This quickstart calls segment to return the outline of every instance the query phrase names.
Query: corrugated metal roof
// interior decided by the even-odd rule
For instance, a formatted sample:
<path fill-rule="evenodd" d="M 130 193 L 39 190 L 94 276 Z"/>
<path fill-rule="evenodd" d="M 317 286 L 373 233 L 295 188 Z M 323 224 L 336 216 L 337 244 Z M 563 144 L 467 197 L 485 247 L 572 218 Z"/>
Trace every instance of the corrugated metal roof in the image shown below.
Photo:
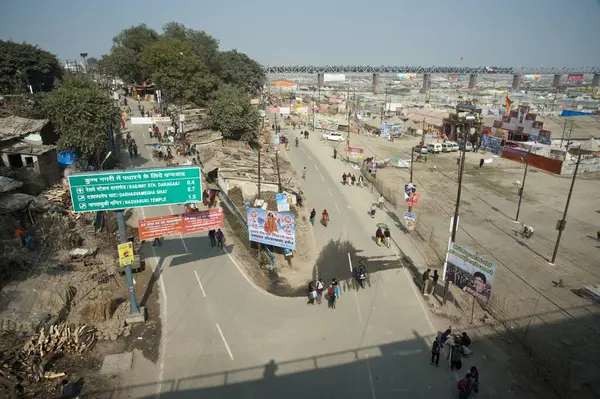
<path fill-rule="evenodd" d="M 6 118 L 0 118 L 0 141 L 5 141 L 10 139 L 22 137 L 32 133 L 39 133 L 42 129 L 48 123 L 48 119 L 29 119 L 16 116 L 10 116 Z"/>

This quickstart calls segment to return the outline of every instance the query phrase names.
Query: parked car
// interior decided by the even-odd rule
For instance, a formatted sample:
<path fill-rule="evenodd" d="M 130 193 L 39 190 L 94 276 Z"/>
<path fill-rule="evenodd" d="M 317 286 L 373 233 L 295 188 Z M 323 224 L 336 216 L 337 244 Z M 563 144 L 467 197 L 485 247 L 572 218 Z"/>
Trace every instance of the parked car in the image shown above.
<path fill-rule="evenodd" d="M 447 153 L 452 152 L 453 150 L 453 146 L 451 142 L 446 142 L 441 144 L 442 148 L 442 152 Z"/>
<path fill-rule="evenodd" d="M 422 146 L 416 145 L 414 148 L 414 152 L 420 154 L 426 154 L 428 153 L 428 149 L 427 146 Z"/>
<path fill-rule="evenodd" d="M 450 143 L 452 146 L 452 151 L 456 152 L 457 150 L 458 152 L 459 148 L 458 143 L 454 142 L 450 142 Z"/>
<path fill-rule="evenodd" d="M 322 139 L 330 141 L 335 141 L 340 142 L 344 140 L 344 138 L 342 134 L 337 132 L 326 132 L 328 133 L 323 133 Z"/>
<path fill-rule="evenodd" d="M 471 152 L 473 150 L 473 146 L 471 142 L 466 142 L 466 144 L 461 142 L 459 145 L 460 150 L 462 150 L 464 146 L 464 148 L 466 152 Z"/>
<path fill-rule="evenodd" d="M 442 152 L 442 145 L 439 143 L 430 143 L 432 144 L 427 144 L 428 153 L 436 154 Z"/>

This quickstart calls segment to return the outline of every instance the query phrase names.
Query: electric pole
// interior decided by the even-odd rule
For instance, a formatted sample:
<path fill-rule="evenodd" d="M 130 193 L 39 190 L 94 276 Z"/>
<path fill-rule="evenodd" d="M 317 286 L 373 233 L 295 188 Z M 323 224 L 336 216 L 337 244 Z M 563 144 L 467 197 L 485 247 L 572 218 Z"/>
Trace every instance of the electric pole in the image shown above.
<path fill-rule="evenodd" d="M 414 155 L 414 147 L 411 147 L 411 156 L 410 175 L 410 182 L 408 183 L 412 184 L 413 182 L 413 173 Z M 412 207 L 413 206 L 409 205 L 408 210 L 408 212 L 412 212 Z"/>
<path fill-rule="evenodd" d="M 351 130 L 350 121 L 350 95 L 349 97 L 350 91 L 350 87 L 348 87 L 347 92 L 347 97 L 346 101 L 347 109 L 347 123 L 348 127 L 347 136 L 347 147 L 348 147 L 346 152 L 347 156 L 347 162 L 349 162 L 349 157 L 350 137 Z"/>
<path fill-rule="evenodd" d="M 529 154 L 531 153 L 531 149 L 530 148 L 527 155 L 525 168 L 524 172 L 523 179 L 521 186 L 519 189 L 519 198 L 518 205 L 516 213 L 515 222 L 519 222 L 519 217 L 522 200 L 525 184 L 528 170 L 529 162 Z"/>
<path fill-rule="evenodd" d="M 573 175 L 565 207 L 562 218 L 558 224 L 558 233 L 550 264 L 554 266 L 562 234 L 566 224 L 566 218 L 571 198 L 573 191 L 576 178 L 579 166 L 581 161 L 582 153 L 578 152 L 577 160 L 575 165 L 575 169 Z"/>

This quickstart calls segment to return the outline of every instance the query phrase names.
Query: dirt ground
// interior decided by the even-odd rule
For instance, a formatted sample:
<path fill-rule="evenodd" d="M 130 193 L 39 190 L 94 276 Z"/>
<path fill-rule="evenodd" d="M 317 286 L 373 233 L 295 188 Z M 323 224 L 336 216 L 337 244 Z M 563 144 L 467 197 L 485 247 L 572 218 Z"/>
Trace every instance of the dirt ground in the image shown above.
<path fill-rule="evenodd" d="M 71 216 L 34 216 L 33 229 L 37 232 L 36 241 L 38 246 L 34 252 L 16 247 L 11 257 L 20 261 L 12 265 L 10 279 L 2 275 L 0 297 L 0 352 L 6 354 L 18 348 L 46 322 L 58 319 L 76 325 L 86 324 L 94 327 L 98 341 L 92 350 L 79 354 L 66 353 L 51 364 L 50 371 L 67 373 L 64 378 L 38 383 L 29 383 L 26 387 L 26 397 L 57 397 L 62 379 L 73 382 L 83 377 L 83 391 L 99 391 L 118 384 L 115 376 L 103 376 L 98 373 L 105 355 L 131 350 L 137 347 L 146 351 L 150 346 L 136 338 L 153 329 L 153 322 L 141 327 L 126 326 L 125 319 L 129 311 L 124 278 L 118 273 L 116 248 L 118 240 L 114 215 L 108 214 L 102 233 L 90 233 L 90 220 L 83 216 L 76 220 Z M 144 303 L 149 314 L 154 315 L 154 323 L 159 323 L 156 297 L 147 287 L 151 285 L 152 270 L 143 270 L 134 275 L 138 296 Z M 93 249 L 96 254 L 75 259 L 68 255 L 76 242 L 78 248 Z M 66 310 L 66 297 L 72 297 L 70 308 Z M 147 353 L 147 358 L 158 357 L 153 353 Z M 134 230 L 128 230 L 130 236 L 137 234 Z M 160 333 L 160 325 L 156 330 Z"/>
<path fill-rule="evenodd" d="M 276 269 L 264 272 L 266 279 L 259 278 L 258 282 L 266 289 L 277 294 L 286 296 L 297 295 L 299 290 L 305 287 L 313 272 L 315 256 L 314 245 L 314 240 L 309 227 L 309 214 L 305 206 L 292 206 L 291 211 L 296 217 L 296 250 L 293 258 L 289 260 L 284 257 L 283 253 L 273 252 L 276 259 Z M 225 145 L 228 149 L 223 152 L 221 144 L 212 146 L 209 157 L 203 156 L 209 152 L 204 148 L 200 155 L 205 170 L 211 170 L 221 165 L 228 165 L 227 160 L 230 156 L 230 150 L 234 149 L 236 153 L 241 154 L 240 158 L 244 159 L 256 156 L 247 146 L 236 142 L 226 142 Z M 279 160 L 280 171 L 285 187 L 289 187 L 295 190 L 297 178 L 293 169 L 283 156 Z M 245 215 L 246 209 L 245 200 L 253 202 L 255 198 L 245 198 L 240 188 L 234 187 L 229 190 L 228 195 L 241 213 Z M 228 236 L 235 235 L 240 240 L 248 234 L 239 225 L 234 215 L 230 215 Z M 261 199 L 267 201 L 269 209 L 277 209 L 274 191 L 262 191 Z M 261 163 L 270 164 L 274 155 L 265 151 Z M 255 261 L 245 262 L 242 258 L 241 263 L 248 264 L 247 269 L 255 269 Z M 262 178 L 269 181 L 276 181 L 275 175 L 268 175 Z M 271 133 L 265 132 L 266 137 Z M 253 247 L 251 251 L 258 250 Z M 249 272 L 254 276 L 253 270 Z"/>
<path fill-rule="evenodd" d="M 600 371 L 600 363 L 589 354 L 589 341 L 596 349 L 600 330 L 600 308 L 589 299 L 580 295 L 582 285 L 597 285 L 600 281 L 600 272 L 597 267 L 600 247 L 595 238 L 600 224 L 600 209 L 595 209 L 593 199 L 600 198 L 600 180 L 594 175 L 582 175 L 576 182 L 567 217 L 567 227 L 563 234 L 555 265 L 549 265 L 557 234 L 555 223 L 562 216 L 571 179 L 529 168 L 519 220 L 535 228 L 535 235 L 528 240 L 516 235 L 522 225 L 514 222 L 518 199 L 518 185 L 523 179 L 524 166 L 486 153 L 467 153 L 463 185 L 457 241 L 497 264 L 490 302 L 482 308 L 475 307 L 475 320 L 490 313 L 499 323 L 494 328 L 515 332 L 514 341 L 524 342 L 538 368 L 553 376 L 549 382 L 559 391 L 577 391 L 593 385 L 586 376 L 576 382 L 572 376 L 580 372 L 584 363 L 588 370 Z M 417 214 L 417 230 L 409 235 L 431 268 L 439 268 L 443 265 L 457 190 L 458 167 L 456 161 L 458 153 L 428 155 L 428 162 L 415 162 L 413 180 L 420 195 L 420 204 L 412 210 Z M 410 160 L 410 147 L 418 142 L 419 138 L 405 138 L 391 142 L 361 134 L 357 140 L 369 155 L 375 155 L 377 159 L 393 157 Z M 402 199 L 404 183 L 409 181 L 408 169 L 387 167 L 378 170 L 378 179 L 382 179 L 389 192 L 399 198 L 397 213 L 405 211 Z M 463 315 L 470 319 L 471 307 L 470 298 L 459 293 L 456 298 Z M 480 158 L 493 160 L 479 169 Z"/>

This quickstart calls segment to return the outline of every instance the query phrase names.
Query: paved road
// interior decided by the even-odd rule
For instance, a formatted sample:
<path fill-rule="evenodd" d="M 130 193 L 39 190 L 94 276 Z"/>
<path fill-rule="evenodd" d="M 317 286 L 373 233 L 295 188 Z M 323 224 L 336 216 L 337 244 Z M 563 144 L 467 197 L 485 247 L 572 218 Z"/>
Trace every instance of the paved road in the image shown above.
<path fill-rule="evenodd" d="M 393 251 L 376 246 L 372 239 L 375 221 L 366 214 L 370 193 L 365 189 L 342 187 L 337 181 L 345 166 L 332 160 L 330 149 L 313 138 L 287 153 L 295 168 L 310 167 L 307 179 L 303 186 L 308 205 L 320 210 L 327 207 L 331 216 L 330 227 L 315 226 L 315 239 L 320 247 L 317 264 L 318 274 L 327 281 L 334 276 L 342 280 L 342 294 L 336 310 L 328 309 L 326 304 L 307 306 L 305 298 L 283 298 L 273 296 L 256 287 L 225 251 L 211 249 L 205 234 L 166 238 L 162 247 L 155 248 L 153 258 L 148 261 L 160 275 L 162 318 L 162 340 L 157 367 L 138 372 L 139 378 L 126 390 L 129 397 L 195 398 L 278 398 L 282 397 L 409 398 L 449 397 L 454 391 L 455 375 L 443 367 L 436 369 L 429 366 L 429 344 L 434 332 L 423 305 L 405 269 L 397 269 L 397 257 Z M 350 278 L 350 265 L 361 257 L 366 257 L 371 270 L 369 287 L 358 291 Z M 146 128 L 133 126 L 132 132 L 141 149 L 141 157 L 149 161 L 136 160 L 135 165 L 142 167 L 159 165 L 150 156 Z M 174 207 L 142 208 L 141 218 L 182 212 Z"/>

